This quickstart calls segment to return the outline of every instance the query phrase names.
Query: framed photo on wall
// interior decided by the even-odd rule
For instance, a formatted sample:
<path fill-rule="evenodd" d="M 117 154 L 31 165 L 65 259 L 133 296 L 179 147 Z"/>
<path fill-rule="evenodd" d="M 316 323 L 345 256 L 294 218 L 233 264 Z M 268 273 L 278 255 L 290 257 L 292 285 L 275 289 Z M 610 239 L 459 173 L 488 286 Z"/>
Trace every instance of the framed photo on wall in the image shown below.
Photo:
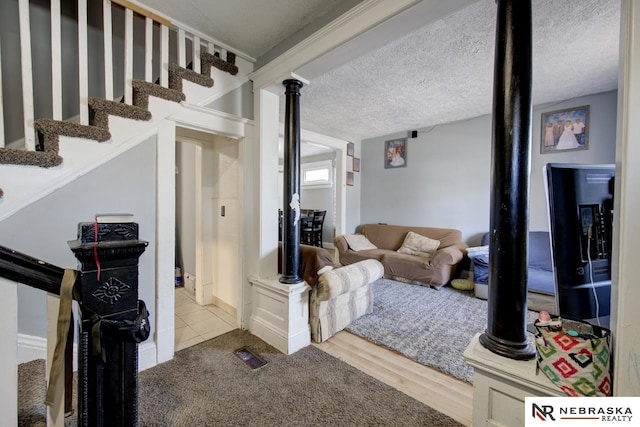
<path fill-rule="evenodd" d="M 355 144 L 350 142 L 348 143 L 347 144 L 347 155 L 353 157 L 354 155 L 355 148 Z"/>
<path fill-rule="evenodd" d="M 385 141 L 385 149 L 384 160 L 385 168 L 395 168 L 406 167 L 407 155 L 407 138 L 391 140 Z"/>
<path fill-rule="evenodd" d="M 577 150 L 588 150 L 589 112 L 589 105 L 542 113 L 541 118 L 541 154 Z"/>
<path fill-rule="evenodd" d="M 348 171 L 346 173 L 346 185 L 349 186 L 354 186 L 354 172 Z"/>
<path fill-rule="evenodd" d="M 360 172 L 360 158 L 355 158 L 354 156 L 353 160 L 353 164 L 352 168 L 354 172 Z"/>

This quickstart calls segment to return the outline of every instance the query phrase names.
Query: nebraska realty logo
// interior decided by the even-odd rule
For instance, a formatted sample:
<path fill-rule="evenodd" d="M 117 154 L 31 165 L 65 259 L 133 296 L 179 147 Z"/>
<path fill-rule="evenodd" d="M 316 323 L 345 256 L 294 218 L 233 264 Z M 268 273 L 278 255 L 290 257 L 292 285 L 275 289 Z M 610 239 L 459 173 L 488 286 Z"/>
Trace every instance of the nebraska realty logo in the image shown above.
<path fill-rule="evenodd" d="M 525 427 L 557 425 L 568 425 L 577 426 L 576 421 L 581 426 L 621 424 L 626 425 L 640 425 L 640 397 L 525 397 Z"/>

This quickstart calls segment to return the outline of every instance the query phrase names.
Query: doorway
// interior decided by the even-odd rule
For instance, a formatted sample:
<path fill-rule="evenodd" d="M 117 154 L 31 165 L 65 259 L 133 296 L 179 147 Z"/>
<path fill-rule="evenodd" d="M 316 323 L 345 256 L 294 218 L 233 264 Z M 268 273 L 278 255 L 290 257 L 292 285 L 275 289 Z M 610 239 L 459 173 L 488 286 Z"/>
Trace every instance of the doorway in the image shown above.
<path fill-rule="evenodd" d="M 241 280 L 240 244 L 241 236 L 241 217 L 239 143 L 236 139 L 189 129 L 176 128 L 176 274 L 181 274 L 181 286 L 176 286 L 175 305 L 175 344 L 176 350 L 214 337 L 237 327 L 237 320 Z"/>
<path fill-rule="evenodd" d="M 301 162 L 301 181 L 303 180 L 304 167 L 313 164 L 321 164 L 320 170 L 325 167 L 330 169 L 330 177 L 329 182 L 306 186 L 301 182 L 301 205 L 303 209 L 318 209 L 327 211 L 323 233 L 323 246 L 329 249 L 333 248 L 333 238 L 337 235 L 345 234 L 346 224 L 346 189 L 345 174 L 350 168 L 347 164 L 347 141 L 346 141 L 302 129 L 300 150 Z M 278 184 L 279 210 L 283 207 L 283 164 L 284 148 L 283 136 L 281 133 L 279 143 L 279 175 Z"/>

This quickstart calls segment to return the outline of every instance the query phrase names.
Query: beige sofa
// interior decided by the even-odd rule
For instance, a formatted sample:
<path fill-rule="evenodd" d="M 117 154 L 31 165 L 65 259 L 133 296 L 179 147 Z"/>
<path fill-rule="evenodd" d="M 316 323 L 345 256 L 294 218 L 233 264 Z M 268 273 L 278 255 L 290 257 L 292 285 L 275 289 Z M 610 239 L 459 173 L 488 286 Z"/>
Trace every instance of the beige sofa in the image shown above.
<path fill-rule="evenodd" d="M 347 239 L 354 240 L 349 236 L 337 236 L 334 240 L 339 256 L 340 264 L 347 265 L 368 259 L 375 259 L 381 262 L 384 268 L 384 276 L 388 278 L 427 285 L 438 288 L 448 283 L 452 278 L 458 264 L 464 256 L 464 252 L 468 245 L 462 242 L 462 236 L 461 231 L 455 229 L 405 226 L 378 224 L 364 224 L 358 232 L 377 248 L 356 250 L 348 244 Z M 410 231 L 431 239 L 439 241 L 437 249 L 429 254 L 415 255 L 397 252 L 403 245 L 405 238 Z"/>

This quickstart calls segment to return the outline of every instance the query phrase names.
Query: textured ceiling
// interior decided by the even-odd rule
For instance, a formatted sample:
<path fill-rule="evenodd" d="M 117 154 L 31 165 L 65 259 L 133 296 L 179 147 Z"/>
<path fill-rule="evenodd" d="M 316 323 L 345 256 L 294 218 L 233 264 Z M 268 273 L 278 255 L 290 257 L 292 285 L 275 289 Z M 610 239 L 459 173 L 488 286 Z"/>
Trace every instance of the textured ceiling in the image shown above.
<path fill-rule="evenodd" d="M 358 140 L 470 118 L 491 113 L 492 103 L 496 8 L 495 0 L 482 0 L 462 10 L 320 76 L 303 89 L 301 107 L 302 124 L 308 128 L 353 140 Z M 542 104 L 615 89 L 617 85 L 619 30 L 619 2 L 611 0 L 535 0 L 533 4 L 533 86 L 534 104 Z"/>
<path fill-rule="evenodd" d="M 387 44 L 376 41 L 373 49 L 327 71 L 328 60 L 319 59 L 315 75 L 312 64 L 303 71 L 312 75 L 311 84 L 303 88 L 301 100 L 301 122 L 306 129 L 354 141 L 490 114 L 492 105 L 493 67 L 496 9 L 495 0 L 479 0 L 470 6 L 434 22 L 425 15 L 426 25 L 403 36 L 396 37 Z M 617 89 L 620 2 L 615 0 L 533 0 L 533 23 L 534 105 Z M 140 0 L 145 4 L 177 20 L 258 58 L 290 36 L 337 7 L 339 0 L 181 0 Z M 403 26 L 402 14 L 384 25 Z M 368 43 L 364 34 L 350 43 Z M 422 13 L 430 8 L 433 3 L 423 2 Z M 406 12 L 415 16 L 419 13 L 417 7 Z"/>

